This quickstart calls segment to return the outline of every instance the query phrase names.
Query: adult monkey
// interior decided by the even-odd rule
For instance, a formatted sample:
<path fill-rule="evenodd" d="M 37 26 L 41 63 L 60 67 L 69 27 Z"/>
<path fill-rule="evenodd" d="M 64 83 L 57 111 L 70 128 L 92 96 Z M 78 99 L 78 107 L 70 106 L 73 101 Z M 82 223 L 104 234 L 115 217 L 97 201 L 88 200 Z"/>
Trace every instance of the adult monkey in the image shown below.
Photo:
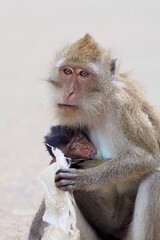
<path fill-rule="evenodd" d="M 103 49 L 88 35 L 86 36 L 73 44 L 65 48 L 57 54 L 53 67 L 52 74 L 49 80 L 54 91 L 51 96 L 54 96 L 53 106 L 56 110 L 56 114 L 59 119 L 59 124 L 74 127 L 87 127 L 91 141 L 93 142 L 98 152 L 97 156 L 106 160 L 106 162 L 101 165 L 91 169 L 82 170 L 72 169 L 62 169 L 58 171 L 55 181 L 58 187 L 65 191 L 70 190 L 74 191 L 76 200 L 82 212 L 87 219 L 94 227 L 103 239 L 107 239 L 106 235 L 109 233 L 114 236 L 118 236 L 122 239 L 133 240 L 160 240 L 160 204 L 158 203 L 160 192 L 160 173 L 156 170 L 160 164 L 160 119 L 156 112 L 145 99 L 140 92 L 136 83 L 129 80 L 123 75 L 116 73 L 115 59 L 110 58 L 110 52 Z M 121 214 L 117 212 L 118 206 L 129 200 L 134 207 L 133 219 L 129 227 L 127 228 L 124 215 L 131 211 L 125 208 L 125 204 L 122 205 Z M 135 205 L 133 199 L 136 194 L 136 198 Z M 107 161 L 110 156 L 112 160 Z"/>

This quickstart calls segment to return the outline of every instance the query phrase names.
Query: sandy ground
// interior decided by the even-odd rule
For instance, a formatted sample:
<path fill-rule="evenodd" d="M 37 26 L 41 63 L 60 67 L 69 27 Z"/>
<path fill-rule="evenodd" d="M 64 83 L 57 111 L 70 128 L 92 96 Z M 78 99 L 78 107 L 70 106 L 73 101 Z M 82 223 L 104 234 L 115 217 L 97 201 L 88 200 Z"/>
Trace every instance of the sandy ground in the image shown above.
<path fill-rule="evenodd" d="M 43 192 L 42 188 L 37 180 L 37 175 L 44 167 L 48 165 L 50 158 L 46 152 L 43 143 L 43 137 L 53 123 L 54 119 L 50 111 L 47 112 L 47 93 L 41 97 L 39 86 L 43 89 L 43 81 L 47 78 L 50 62 L 54 51 L 65 43 L 74 41 L 82 36 L 87 32 L 90 32 L 96 40 L 106 47 L 112 47 L 114 55 L 120 57 L 123 63 L 122 67 L 126 69 L 135 69 L 133 75 L 134 79 L 140 80 L 146 87 L 148 94 L 148 98 L 159 107 L 160 75 L 160 66 L 159 62 L 160 50 L 160 5 L 159 0 L 150 1 L 148 0 L 123 1 L 116 0 L 110 1 L 106 0 L 96 1 L 87 0 L 77 1 L 72 0 L 66 1 L 43 0 L 35 1 L 8 0 L 0 2 L 0 96 L 0 197 L 0 240 L 22 240 L 27 239 L 28 230 L 32 218 L 43 196 Z"/>

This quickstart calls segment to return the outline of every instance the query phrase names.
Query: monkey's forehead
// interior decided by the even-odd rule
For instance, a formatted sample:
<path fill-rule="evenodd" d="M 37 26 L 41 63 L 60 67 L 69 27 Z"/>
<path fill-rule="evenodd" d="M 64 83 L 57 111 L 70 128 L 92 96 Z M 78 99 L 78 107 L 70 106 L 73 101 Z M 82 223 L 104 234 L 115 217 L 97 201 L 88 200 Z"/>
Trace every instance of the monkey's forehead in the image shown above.
<path fill-rule="evenodd" d="M 102 59 L 102 55 L 107 55 L 107 58 L 110 54 L 110 51 L 106 51 L 96 43 L 92 37 L 88 34 L 87 33 L 84 37 L 67 47 L 62 50 L 60 55 L 59 63 L 63 61 L 63 64 L 73 64 L 79 63 L 83 65 L 85 65 L 92 62 L 92 63 L 96 63 L 99 62 L 100 59 Z"/>
<path fill-rule="evenodd" d="M 101 51 L 98 45 L 89 35 L 85 35 L 83 38 L 72 44 L 68 50 L 68 56 L 66 59 L 66 61 L 72 61 L 76 62 L 80 61 L 85 64 L 86 64 L 89 59 L 94 62 L 95 61 L 99 60 L 101 53 Z"/>

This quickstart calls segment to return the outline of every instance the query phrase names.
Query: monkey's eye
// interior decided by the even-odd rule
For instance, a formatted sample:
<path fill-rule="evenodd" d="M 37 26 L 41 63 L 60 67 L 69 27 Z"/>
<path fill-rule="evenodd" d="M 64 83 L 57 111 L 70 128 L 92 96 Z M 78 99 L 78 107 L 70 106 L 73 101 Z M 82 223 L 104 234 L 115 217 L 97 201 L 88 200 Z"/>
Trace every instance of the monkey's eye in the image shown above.
<path fill-rule="evenodd" d="M 63 70 L 66 75 L 68 75 L 72 74 L 72 73 L 71 69 L 67 68 Z"/>
<path fill-rule="evenodd" d="M 76 143 L 72 143 L 69 148 L 71 152 L 75 152 L 77 149 L 77 144 Z"/>
<path fill-rule="evenodd" d="M 77 141 L 79 141 L 83 140 L 84 137 L 83 134 L 78 134 L 76 138 Z"/>
<path fill-rule="evenodd" d="M 83 77 L 87 77 L 89 74 L 87 71 L 83 70 L 79 72 L 79 75 Z"/>

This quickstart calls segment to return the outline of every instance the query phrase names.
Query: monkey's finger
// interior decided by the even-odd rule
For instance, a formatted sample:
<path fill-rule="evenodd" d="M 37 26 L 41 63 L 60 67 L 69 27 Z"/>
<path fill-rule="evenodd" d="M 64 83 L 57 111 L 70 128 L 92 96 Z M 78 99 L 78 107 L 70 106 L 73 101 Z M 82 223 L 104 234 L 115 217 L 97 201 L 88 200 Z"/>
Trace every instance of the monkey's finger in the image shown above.
<path fill-rule="evenodd" d="M 71 180 L 73 181 L 69 180 L 70 181 L 66 180 L 62 180 L 60 181 L 55 183 L 55 186 L 58 188 L 62 188 L 70 186 L 74 186 L 75 185 L 75 181 Z"/>
<path fill-rule="evenodd" d="M 63 172 L 59 172 L 55 177 L 55 183 L 60 181 L 64 179 L 68 180 L 72 179 L 70 180 L 75 179 L 76 179 L 77 175 L 77 173 Z"/>
<path fill-rule="evenodd" d="M 58 188 L 63 191 L 71 191 L 75 190 L 75 186 L 73 185 L 68 185 Z"/>
<path fill-rule="evenodd" d="M 62 172 L 67 173 L 76 173 L 76 169 L 72 168 L 66 169 L 62 169 L 62 168 L 58 170 L 57 169 L 56 175 Z"/>

